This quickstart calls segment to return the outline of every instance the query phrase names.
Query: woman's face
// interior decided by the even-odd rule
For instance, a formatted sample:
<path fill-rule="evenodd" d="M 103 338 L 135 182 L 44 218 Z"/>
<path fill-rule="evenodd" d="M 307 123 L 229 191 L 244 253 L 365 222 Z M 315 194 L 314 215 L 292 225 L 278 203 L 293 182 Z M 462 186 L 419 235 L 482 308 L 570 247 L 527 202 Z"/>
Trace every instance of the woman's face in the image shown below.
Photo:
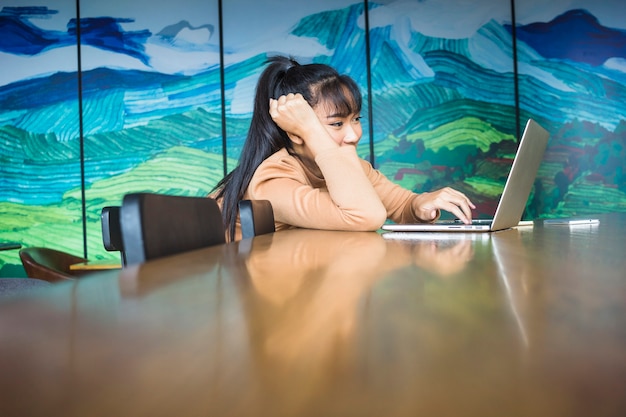
<path fill-rule="evenodd" d="M 357 145 L 362 136 L 362 126 L 360 121 L 361 117 L 360 114 L 340 115 L 336 113 L 332 106 L 329 106 L 322 102 L 313 109 L 322 124 L 333 140 L 340 146 L 350 145 L 355 146 Z"/>

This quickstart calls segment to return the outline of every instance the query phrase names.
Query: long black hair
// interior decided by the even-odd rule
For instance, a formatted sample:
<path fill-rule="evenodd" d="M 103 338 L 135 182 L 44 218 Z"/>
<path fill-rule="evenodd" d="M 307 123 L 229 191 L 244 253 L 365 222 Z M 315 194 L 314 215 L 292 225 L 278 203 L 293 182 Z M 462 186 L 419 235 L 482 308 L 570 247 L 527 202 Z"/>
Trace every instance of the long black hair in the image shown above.
<path fill-rule="evenodd" d="M 356 83 L 348 76 L 339 74 L 334 68 L 323 64 L 313 64 L 301 65 L 291 57 L 275 56 L 267 59 L 268 65 L 259 78 L 256 89 L 251 125 L 240 155 L 237 167 L 222 179 L 212 191 L 218 191 L 215 197 L 222 200 L 222 215 L 224 224 L 231 241 L 234 240 L 238 203 L 244 196 L 256 169 L 265 159 L 282 148 L 286 148 L 292 155 L 293 145 L 286 132 L 277 126 L 269 114 L 269 99 L 292 93 L 300 93 L 313 108 L 322 101 L 329 106 L 334 106 L 335 114 L 342 115 L 359 114 L 362 104 L 362 96 Z"/>

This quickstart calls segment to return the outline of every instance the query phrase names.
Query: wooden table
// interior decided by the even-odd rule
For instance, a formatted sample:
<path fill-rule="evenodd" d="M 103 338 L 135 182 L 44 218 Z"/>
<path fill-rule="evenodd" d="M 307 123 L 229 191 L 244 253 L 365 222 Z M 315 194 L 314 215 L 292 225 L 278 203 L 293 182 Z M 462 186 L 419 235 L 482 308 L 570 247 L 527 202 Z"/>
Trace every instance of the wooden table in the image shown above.
<path fill-rule="evenodd" d="M 602 216 L 599 226 L 572 227 L 538 225 L 479 236 L 457 235 L 455 240 L 433 235 L 411 240 L 389 240 L 377 233 L 363 233 L 292 230 L 184 254 L 57 285 L 36 295 L 0 305 L 0 384 L 2 416 L 316 416 L 551 416 L 626 416 L 626 213 Z"/>

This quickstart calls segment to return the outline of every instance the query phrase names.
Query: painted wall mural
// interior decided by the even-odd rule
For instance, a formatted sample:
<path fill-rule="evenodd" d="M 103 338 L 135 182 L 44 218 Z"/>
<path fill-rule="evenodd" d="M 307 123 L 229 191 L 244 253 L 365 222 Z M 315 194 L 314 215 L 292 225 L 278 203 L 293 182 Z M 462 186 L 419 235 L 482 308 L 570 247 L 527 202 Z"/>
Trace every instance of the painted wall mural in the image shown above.
<path fill-rule="evenodd" d="M 553 1 L 548 7 L 538 0 L 516 0 L 514 23 L 509 0 L 464 2 L 459 0 L 381 1 L 367 3 L 353 0 L 291 1 L 230 0 L 222 3 L 221 30 L 218 0 L 158 0 L 112 1 L 39 0 L 31 2 L 0 0 L 0 234 L 0 241 L 17 241 L 26 246 L 50 246 L 95 259 L 117 257 L 102 248 L 99 215 L 103 205 L 118 205 L 126 192 L 147 191 L 189 195 L 206 195 L 226 171 L 234 167 L 249 124 L 255 82 L 267 56 L 279 53 L 294 56 L 302 62 L 325 62 L 354 77 L 364 92 L 364 135 L 358 150 L 394 181 L 419 192 L 450 185 L 462 190 L 478 202 L 477 216 L 492 216 L 514 153 L 520 128 L 528 117 L 535 118 L 551 132 L 550 143 L 524 217 L 528 218 L 626 211 L 626 27 L 623 1 Z M 20 268 L 16 251 L 0 252 L 0 276 L 19 276 Z"/>

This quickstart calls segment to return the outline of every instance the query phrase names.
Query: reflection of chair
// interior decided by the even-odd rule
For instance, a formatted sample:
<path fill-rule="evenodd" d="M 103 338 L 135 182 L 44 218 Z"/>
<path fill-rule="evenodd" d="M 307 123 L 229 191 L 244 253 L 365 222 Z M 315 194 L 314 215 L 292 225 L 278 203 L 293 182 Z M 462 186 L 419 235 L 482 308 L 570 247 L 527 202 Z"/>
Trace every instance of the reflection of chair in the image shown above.
<path fill-rule="evenodd" d="M 242 234 L 242 238 L 248 238 L 263 234 L 272 233 L 275 231 L 275 225 L 272 204 L 267 200 L 241 200 L 239 203 L 239 210 Z"/>
<path fill-rule="evenodd" d="M 101 214 L 101 223 L 103 243 L 104 246 L 107 251 L 117 251 L 121 253 L 122 264 L 126 264 L 121 232 L 120 217 L 120 206 L 107 206 L 102 209 Z"/>
<path fill-rule="evenodd" d="M 88 261 L 86 259 L 75 255 L 49 248 L 39 247 L 28 247 L 20 250 L 19 255 L 25 270 L 28 277 L 41 279 L 50 282 L 57 282 L 75 279 L 80 276 L 76 274 L 72 274 L 70 270 L 70 265 Z"/>
<path fill-rule="evenodd" d="M 142 263 L 149 260 L 218 244 L 225 243 L 225 234 L 220 210 L 217 203 L 214 199 L 206 197 L 192 197 L 145 193 L 135 193 L 124 196 L 120 212 L 120 219 L 124 251 L 127 265 Z"/>

